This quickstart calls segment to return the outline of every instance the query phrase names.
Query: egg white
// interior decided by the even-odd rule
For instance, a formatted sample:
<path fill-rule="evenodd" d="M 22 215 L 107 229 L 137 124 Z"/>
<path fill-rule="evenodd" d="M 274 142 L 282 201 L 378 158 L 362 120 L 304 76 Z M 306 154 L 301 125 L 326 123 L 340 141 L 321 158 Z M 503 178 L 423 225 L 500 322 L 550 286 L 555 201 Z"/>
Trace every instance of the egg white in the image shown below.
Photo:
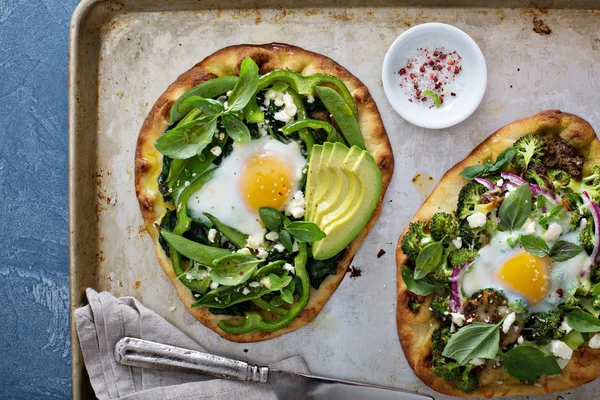
<path fill-rule="evenodd" d="M 268 136 L 264 136 L 247 144 L 233 143 L 233 150 L 220 164 L 214 174 L 212 179 L 200 189 L 191 195 L 187 203 L 189 216 L 193 218 L 202 219 L 204 212 L 212 214 L 225 224 L 236 229 L 241 232 L 250 236 L 266 233 L 256 210 L 250 210 L 243 199 L 244 194 L 240 192 L 240 183 L 246 163 L 255 153 L 268 153 L 278 158 L 281 164 L 290 167 L 293 174 L 291 178 L 292 196 L 298 189 L 303 173 L 302 171 L 306 163 L 306 159 L 302 156 L 299 144 L 295 142 L 285 144 Z"/>

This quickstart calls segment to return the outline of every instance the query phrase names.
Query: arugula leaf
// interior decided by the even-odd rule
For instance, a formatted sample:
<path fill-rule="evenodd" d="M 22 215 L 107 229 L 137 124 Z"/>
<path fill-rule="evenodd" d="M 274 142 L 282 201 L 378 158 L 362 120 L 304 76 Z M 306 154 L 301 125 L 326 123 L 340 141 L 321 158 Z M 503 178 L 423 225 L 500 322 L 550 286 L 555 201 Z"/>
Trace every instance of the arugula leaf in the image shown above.
<path fill-rule="evenodd" d="M 326 235 L 315 223 L 303 221 L 296 221 L 289 224 L 283 228 L 286 231 L 299 243 L 310 243 L 318 241 L 326 237 Z"/>
<path fill-rule="evenodd" d="M 477 165 L 466 167 L 459 175 L 465 178 L 470 180 L 478 176 L 483 177 L 502 171 L 507 168 L 510 163 L 514 157 L 516 153 L 516 151 L 513 147 L 509 147 L 499 154 L 495 162 L 492 163 L 490 160 L 487 160 L 485 165 Z"/>
<path fill-rule="evenodd" d="M 222 113 L 225 110 L 223 104 L 217 100 L 204 98 L 199 96 L 193 96 L 184 100 L 182 104 L 189 104 L 196 108 L 200 110 L 204 113 L 208 115 L 213 115 Z"/>
<path fill-rule="evenodd" d="M 532 381 L 536 379 L 542 374 L 548 375 L 561 374 L 562 370 L 553 356 L 547 356 L 540 350 L 531 346 L 518 346 L 504 353 L 504 366 L 511 375 L 521 380 Z"/>
<path fill-rule="evenodd" d="M 167 132 L 158 138 L 154 143 L 156 149 L 164 155 L 176 159 L 184 159 L 192 157 L 198 154 L 211 142 L 217 126 L 217 119 L 215 116 L 207 115 L 184 125 L 179 126 Z"/>
<path fill-rule="evenodd" d="M 293 250 L 293 245 L 292 240 L 290 235 L 287 231 L 283 230 L 282 229 L 279 233 L 279 239 L 280 243 L 284 246 L 287 251 L 291 253 Z"/>
<path fill-rule="evenodd" d="M 552 247 L 549 254 L 552 259 L 559 262 L 568 260 L 576 256 L 585 250 L 582 247 L 571 242 L 560 240 L 559 239 Z"/>
<path fill-rule="evenodd" d="M 222 116 L 222 123 L 228 135 L 235 141 L 244 144 L 250 143 L 251 139 L 250 131 L 244 122 L 235 115 L 233 114 L 226 114 Z"/>
<path fill-rule="evenodd" d="M 503 231 L 517 229 L 522 227 L 531 212 L 532 206 L 532 193 L 528 184 L 523 184 L 513 191 L 511 195 L 505 198 L 498 212 L 499 221 L 498 229 Z"/>
<path fill-rule="evenodd" d="M 283 217 L 282 213 L 275 209 L 271 207 L 260 207 L 258 210 L 261 219 L 264 225 L 268 230 L 273 231 L 278 231 L 281 226 L 283 221 Z"/>
<path fill-rule="evenodd" d="M 240 68 L 239 78 L 230 95 L 228 101 L 229 105 L 227 111 L 241 111 L 248 103 L 257 90 L 258 86 L 259 76 L 258 74 L 259 70 L 257 65 L 248 55 L 242 62 Z"/>
<path fill-rule="evenodd" d="M 421 93 L 425 96 L 427 96 L 431 97 L 436 107 L 436 108 L 440 108 L 441 104 L 441 101 L 438 94 L 430 90 L 425 90 Z"/>
<path fill-rule="evenodd" d="M 499 327 L 503 320 L 494 325 L 479 322 L 463 327 L 450 337 L 450 339 L 444 349 L 442 355 L 456 360 L 459 364 L 464 365 L 474 358 L 494 359 L 498 353 L 500 336 L 499 331 Z"/>
<path fill-rule="evenodd" d="M 234 253 L 217 259 L 213 261 L 212 267 L 209 272 L 209 276 L 213 281 L 225 286 L 233 286 L 238 285 L 247 281 L 252 277 L 259 264 L 265 261 L 249 255 Z"/>
<path fill-rule="evenodd" d="M 550 250 L 544 239 L 537 235 L 529 234 L 519 236 L 520 244 L 531 254 L 537 257 L 544 257 L 550 255 Z"/>
<path fill-rule="evenodd" d="M 582 333 L 596 332 L 600 332 L 600 319 L 579 309 L 574 309 L 566 314 L 566 320 L 569 326 L 575 330 Z"/>
<path fill-rule="evenodd" d="M 413 277 L 413 271 L 405 265 L 403 265 L 401 270 L 402 278 L 409 291 L 417 295 L 426 296 L 434 292 L 437 287 L 425 280 L 415 281 Z"/>
<path fill-rule="evenodd" d="M 439 267 L 443 260 L 443 256 L 444 250 L 442 241 L 438 242 L 433 242 L 426 245 L 417 256 L 416 263 L 416 267 L 414 271 L 414 279 L 419 280 L 425 277 L 425 276 Z"/>

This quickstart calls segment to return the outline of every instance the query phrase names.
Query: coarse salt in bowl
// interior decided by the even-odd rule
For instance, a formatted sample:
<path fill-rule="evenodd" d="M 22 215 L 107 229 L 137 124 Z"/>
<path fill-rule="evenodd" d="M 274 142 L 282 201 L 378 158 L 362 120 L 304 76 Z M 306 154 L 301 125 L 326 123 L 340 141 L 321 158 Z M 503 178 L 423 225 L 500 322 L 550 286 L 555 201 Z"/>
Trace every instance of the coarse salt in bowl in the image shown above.
<path fill-rule="evenodd" d="M 441 129 L 455 125 L 465 120 L 477 109 L 484 95 L 487 82 L 487 73 L 485 59 L 480 49 L 470 36 L 454 26 L 440 23 L 426 23 L 412 28 L 401 34 L 393 43 L 386 54 L 383 65 L 382 78 L 385 93 L 390 103 L 399 115 L 413 124 L 424 128 Z M 435 94 L 442 102 L 439 108 L 435 106 L 434 98 Z M 434 96 L 422 94 L 427 90 L 433 90 Z M 444 59 L 440 59 L 440 55 L 444 55 Z"/>

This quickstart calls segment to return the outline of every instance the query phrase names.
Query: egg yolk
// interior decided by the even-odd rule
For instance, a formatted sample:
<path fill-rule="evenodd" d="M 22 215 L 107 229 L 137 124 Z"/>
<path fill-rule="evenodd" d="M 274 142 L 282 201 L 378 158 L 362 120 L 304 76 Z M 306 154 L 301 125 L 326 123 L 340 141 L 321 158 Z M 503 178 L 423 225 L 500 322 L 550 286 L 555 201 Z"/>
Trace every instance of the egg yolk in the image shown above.
<path fill-rule="evenodd" d="M 527 252 L 521 252 L 505 262 L 498 271 L 497 278 L 503 282 L 514 292 L 522 296 L 531 304 L 536 304 L 543 299 L 549 287 L 548 274 L 548 259 L 536 257 Z"/>
<path fill-rule="evenodd" d="M 252 155 L 247 162 L 241 176 L 240 185 L 240 192 L 248 208 L 255 211 L 260 207 L 266 206 L 281 210 L 286 202 L 291 193 L 292 188 L 295 184 L 293 177 L 292 168 L 282 159 L 270 153 L 262 153 Z"/>

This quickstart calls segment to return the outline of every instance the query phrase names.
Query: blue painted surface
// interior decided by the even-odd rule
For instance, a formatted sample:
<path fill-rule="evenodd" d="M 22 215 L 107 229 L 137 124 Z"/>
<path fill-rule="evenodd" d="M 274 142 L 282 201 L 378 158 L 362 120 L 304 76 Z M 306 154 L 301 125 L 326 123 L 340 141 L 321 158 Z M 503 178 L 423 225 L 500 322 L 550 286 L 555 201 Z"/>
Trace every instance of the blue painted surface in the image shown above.
<path fill-rule="evenodd" d="M 69 20 L 78 0 L 0 0 L 0 192 L 2 196 L 0 211 L 2 226 L 0 230 L 0 399 L 66 399 L 71 397 L 70 366 L 68 244 L 67 60 Z"/>

